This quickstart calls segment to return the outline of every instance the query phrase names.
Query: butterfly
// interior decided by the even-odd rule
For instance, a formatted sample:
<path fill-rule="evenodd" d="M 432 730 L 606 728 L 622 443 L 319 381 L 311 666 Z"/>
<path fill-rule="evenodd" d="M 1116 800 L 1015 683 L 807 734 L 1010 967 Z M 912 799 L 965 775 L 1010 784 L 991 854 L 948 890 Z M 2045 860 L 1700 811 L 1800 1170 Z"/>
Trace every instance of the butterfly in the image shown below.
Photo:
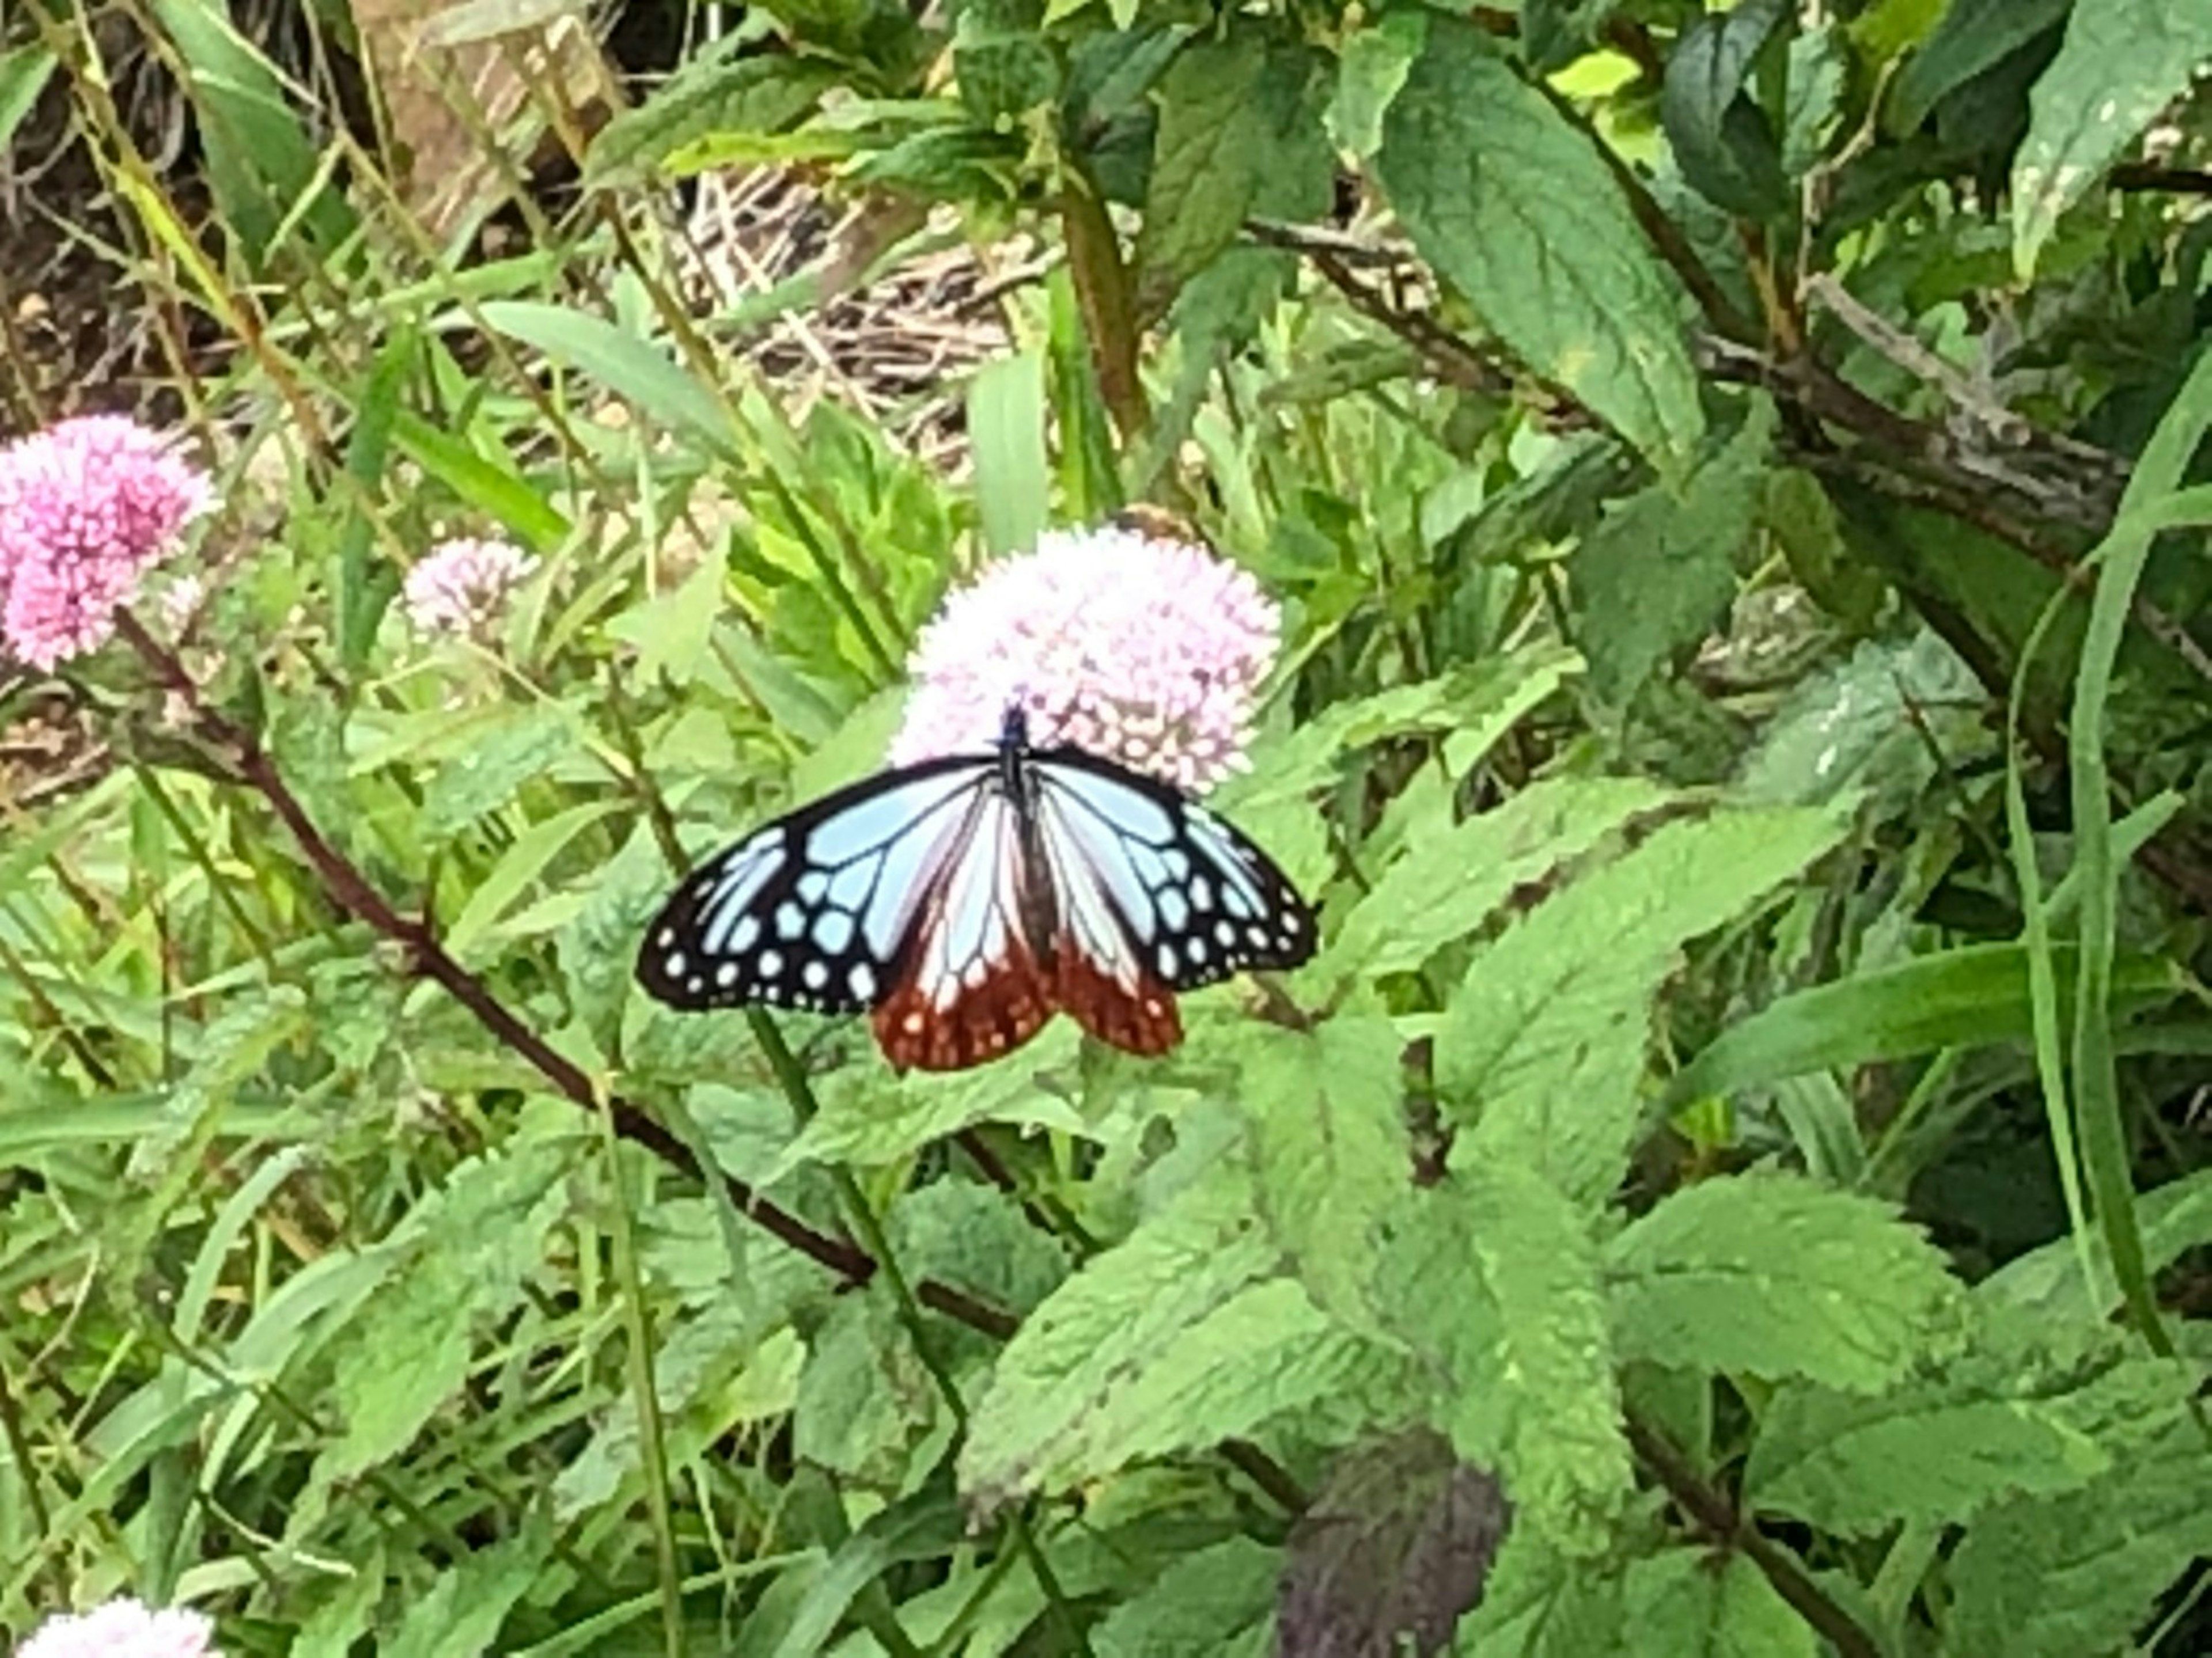
<path fill-rule="evenodd" d="M 646 932 L 635 973 L 649 994 L 683 1011 L 762 1004 L 835 1014 L 871 1013 L 878 1044 L 895 1069 L 959 1070 L 989 1061 L 1020 1048 L 1061 1010 L 1099 1040 L 1139 1055 L 1163 1054 L 1182 1039 L 1176 996 L 1248 969 L 1291 969 L 1310 957 L 1317 938 L 1314 914 L 1278 867 L 1240 831 L 1178 790 L 1073 745 L 1031 749 L 1022 708 L 1010 708 L 994 749 L 882 771 L 769 823 L 696 868 L 678 888 Z"/>

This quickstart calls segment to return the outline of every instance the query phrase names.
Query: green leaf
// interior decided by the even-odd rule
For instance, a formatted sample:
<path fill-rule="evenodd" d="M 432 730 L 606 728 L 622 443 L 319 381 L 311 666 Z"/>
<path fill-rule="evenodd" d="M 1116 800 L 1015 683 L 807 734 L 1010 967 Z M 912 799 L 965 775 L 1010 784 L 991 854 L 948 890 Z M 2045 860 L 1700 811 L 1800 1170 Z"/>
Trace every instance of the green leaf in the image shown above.
<path fill-rule="evenodd" d="M 592 139 L 582 179 L 586 188 L 603 189 L 638 182 L 679 151 L 708 139 L 781 132 L 797 124 L 841 78 L 836 66 L 787 52 L 735 57 L 720 44 L 685 62 L 642 103 L 620 112 Z M 726 38 L 732 46 L 743 37 L 733 35 Z"/>
<path fill-rule="evenodd" d="M 1662 827 L 1635 851 L 1569 885 L 1523 917 L 1474 959 L 1436 1038 L 1438 1089 L 1449 1114 L 1465 1125 L 1453 1150 L 1454 1166 L 1501 1160 L 1541 1169 L 1577 1201 L 1595 1205 L 1608 1196 L 1622 1174 L 1636 1124 L 1650 1005 L 1684 944 L 1757 906 L 1766 893 L 1837 843 L 1844 825 L 1811 811 L 1748 811 Z"/>
<path fill-rule="evenodd" d="M 1978 1298 L 2005 1301 L 2062 1325 L 2103 1322 L 2117 1303 L 2102 1236 L 2088 1240 L 2099 1284 L 2108 1291 L 2103 1304 L 2092 1307 L 2083 1280 L 2079 1249 L 2072 1237 L 2063 1237 L 2007 1262 L 1976 1287 Z M 2135 1201 L 2148 1272 L 2162 1272 L 2185 1252 L 2212 1242 L 2212 1169 L 2200 1170 L 2139 1194 Z"/>
<path fill-rule="evenodd" d="M 938 1461 L 931 1444 L 945 1426 L 942 1397 L 887 1292 L 879 1287 L 840 1298 L 811 1345 L 793 1418 L 793 1454 L 880 1492 L 902 1492 Z"/>
<path fill-rule="evenodd" d="M 541 1517 L 525 1514 L 519 1530 L 494 1546 L 468 1553 L 434 1577 L 426 1592 L 410 1604 L 403 1622 L 379 1645 L 379 1651 L 393 1658 L 474 1658 L 492 1648 L 510 1611 L 549 1567 L 552 1547 L 551 1527 Z"/>
<path fill-rule="evenodd" d="M 742 462 L 736 428 L 728 407 L 712 389 L 653 342 L 610 320 L 553 305 L 518 301 L 483 304 L 479 311 L 484 325 L 598 380 L 607 391 L 628 402 L 647 420 L 690 437 L 712 454 L 728 461 Z"/>
<path fill-rule="evenodd" d="M 1155 1576 L 1099 1623 L 1089 1637 L 1089 1649 L 1097 1658 L 1264 1658 L 1273 1650 L 1276 1583 L 1283 1564 L 1281 1552 L 1249 1538 L 1237 1537 L 1194 1552 Z"/>
<path fill-rule="evenodd" d="M 1761 398 L 1725 449 L 1698 470 L 1679 491 L 1662 484 L 1647 489 L 1611 511 L 1583 540 L 1569 565 L 1585 612 L 1581 640 L 1589 655 L 1592 689 L 1611 705 L 1626 705 L 1649 677 L 1677 653 L 1705 637 L 1735 592 L 1735 556 L 1756 525 L 1766 459 L 1776 421 L 1771 403 Z"/>
<path fill-rule="evenodd" d="M 1196 41 L 1181 51 L 1156 87 L 1160 112 L 1145 215 L 1134 255 L 1141 288 L 1154 305 L 1164 306 L 1178 288 L 1237 240 L 1243 219 L 1256 213 L 1286 219 L 1310 218 L 1326 210 L 1334 166 L 1318 121 L 1322 59 L 1303 44 L 1269 40 L 1255 29 L 1235 31 L 1224 39 Z"/>
<path fill-rule="evenodd" d="M 1042 355 L 1033 350 L 994 360 L 977 370 L 968 398 L 968 421 L 984 550 L 993 557 L 1030 550 L 1047 525 L 1051 476 L 1045 437 L 1046 411 Z"/>
<path fill-rule="evenodd" d="M 1745 89 L 1760 51 L 1790 6 L 1787 0 L 1741 0 L 1730 11 L 1699 17 L 1684 31 L 1667 64 L 1660 107 L 1661 119 L 1685 180 L 1707 199 L 1727 212 L 1764 219 L 1787 212 L 1792 199 L 1775 137 L 1765 114 Z"/>
<path fill-rule="evenodd" d="M 1353 908 L 1325 960 L 1333 967 L 1374 978 L 1419 970 L 1443 945 L 1473 934 L 1517 891 L 1535 885 L 1613 841 L 1644 817 L 1658 814 L 1674 798 L 1655 785 L 1634 779 L 1560 777 L 1540 780 L 1492 811 L 1455 825 L 1444 834 L 1414 839 Z"/>
<path fill-rule="evenodd" d="M 1620 1567 L 1613 1562 L 1577 1558 L 1561 1552 L 1552 1540 L 1528 1527 L 1511 1527 L 1498 1556 L 1482 1604 L 1460 1620 L 1452 1650 L 1457 1658 L 1491 1658 L 1498 1654 L 1517 1655 L 1517 1658 L 1588 1658 L 1590 1654 L 1635 1651 L 1624 1626 Z"/>
<path fill-rule="evenodd" d="M 960 1544 L 965 1521 L 941 1490 L 930 1488 L 873 1515 L 839 1546 L 823 1571 L 815 1577 L 773 1651 L 773 1658 L 811 1658 L 830 1650 L 838 1626 L 861 1593 L 892 1567 L 939 1558 Z"/>
<path fill-rule="evenodd" d="M 1295 1281 L 1274 1276 L 1279 1257 L 1251 1213 L 1251 1193 L 1242 1181 L 1217 1177 L 1195 1188 L 1117 1246 L 1091 1259 L 1028 1319 L 1001 1353 L 989 1387 L 975 1409 L 959 1464 L 962 1490 L 987 1509 L 1031 1491 L 1061 1489 L 1109 1473 L 1128 1463 L 1243 1434 L 1276 1413 L 1340 1391 L 1376 1363 L 1376 1350 L 1336 1329 Z"/>
<path fill-rule="evenodd" d="M 1280 1623 L 1284 1651 L 1319 1657 L 1412 1651 L 1440 1651 L 1461 1614 L 1480 1601 L 1510 1517 L 1496 1479 L 1456 1459 L 1449 1442 L 1430 1430 L 1416 1428 L 1387 1439 L 1366 1441 L 1342 1452 L 1292 1529 L 1282 1575 Z"/>
<path fill-rule="evenodd" d="M 1917 129 L 1942 98 L 1995 67 L 2066 16 L 2075 0 L 1951 0 L 1935 27 L 1901 70 L 1883 113 L 1883 125 L 1892 133 L 1902 135 Z"/>
<path fill-rule="evenodd" d="M 2156 1443 L 2078 1492 L 2018 1500 L 1988 1514 L 1969 1528 L 1948 1564 L 1952 1600 L 1946 1645 L 1960 1658 L 2068 1658 L 2130 1649 L 2130 1637 L 2147 1622 L 2160 1594 L 2199 1557 L 2212 1553 L 2211 1453 L 2195 1422 L 2185 1422 Z"/>
<path fill-rule="evenodd" d="M 1632 1564 L 1625 1576 L 1623 1595 L 1626 1625 L 1636 1632 L 1637 1649 L 1680 1658 L 1813 1658 L 1826 1648 L 1750 1559 L 1736 1552 L 1717 1558 L 1707 1549 L 1675 1548 Z"/>
<path fill-rule="evenodd" d="M 24 44 L 0 52 L 0 152 L 9 149 L 19 125 L 35 106 L 59 61 L 50 49 L 40 44 Z"/>
<path fill-rule="evenodd" d="M 1521 0 L 1522 50 L 1531 68 L 1547 73 L 1562 69 L 1592 49 L 1602 24 L 1625 3 L 1625 0 Z"/>
<path fill-rule="evenodd" d="M 1395 737 L 1427 732 L 1444 740 L 1448 765 L 1468 770 L 1527 713 L 1545 700 L 1581 667 L 1581 658 L 1564 647 L 1546 644 L 1488 659 L 1477 666 L 1333 704 L 1285 734 L 1256 746 L 1251 771 L 1225 780 L 1212 800 L 1270 852 L 1296 882 L 1316 886 L 1328 878 L 1336 863 L 1325 822 L 1312 806 L 1311 794 L 1334 783 L 1346 755 Z"/>
<path fill-rule="evenodd" d="M 1799 33 L 1788 43 L 1787 85 L 1781 151 L 1782 170 L 1791 179 L 1802 178 L 1820 163 L 1842 107 L 1850 58 L 1838 26 L 1832 23 Z"/>
<path fill-rule="evenodd" d="M 1259 1207 L 1272 1235 L 1320 1306 L 1355 1327 L 1373 1325 L 1367 1294 L 1376 1260 L 1376 1224 L 1411 1182 L 1412 1155 L 1402 1109 L 1402 1040 L 1384 1017 L 1346 1014 L 1325 1021 L 1310 1034 L 1256 1026 L 1243 1050 L 1241 1097 L 1246 1108 Z"/>
<path fill-rule="evenodd" d="M 460 753 L 447 757 L 433 774 L 425 790 L 421 826 L 426 837 L 447 837 L 484 815 L 507 805 L 523 786 L 544 775 L 552 765 L 573 754 L 578 745 L 577 722 L 565 705 L 534 701 L 502 709 L 495 721 L 478 723 L 475 741 Z"/>
<path fill-rule="evenodd" d="M 1463 1461 L 1498 1470 L 1515 1509 L 1516 1527 L 1534 1527 L 1571 1552 L 1597 1552 L 1630 1489 L 1630 1470 L 1593 1248 L 1579 1218 L 1564 1195 L 1539 1174 L 1509 1162 L 1455 1169 L 1439 1187 L 1416 1193 L 1401 1207 L 1380 1274 L 1380 1296 L 1394 1327 L 1427 1362 L 1438 1384 L 1431 1415 Z"/>
<path fill-rule="evenodd" d="M 1978 741 L 1980 723 L 1938 726 L 1942 708 L 1968 704 L 1981 693 L 1967 666 L 1937 636 L 1923 632 L 1901 641 L 1868 641 L 1839 662 L 1805 677 L 1788 694 L 1737 770 L 1736 796 L 1749 804 L 1814 805 L 1859 786 L 1881 790 L 1881 805 L 1893 800 L 1904 810 L 1936 774 L 1928 740 L 1934 734 L 1947 750 Z M 1765 515 L 1769 530 L 1780 537 L 1782 514 L 1796 515 L 1800 531 L 1814 506 L 1832 514 L 1825 495 L 1808 483 L 1809 495 L 1770 487 Z M 1806 476 L 1784 471 L 1770 477 L 1771 487 Z"/>
<path fill-rule="evenodd" d="M 2212 55 L 2212 9 L 2199 0 L 2086 0 L 2072 8 L 2061 51 L 2030 90 L 2030 126 L 2013 160 L 2011 203 L 2015 266 L 2023 281 L 2033 276 L 2039 255 L 2064 211 L 2100 179 L 2106 168 L 2166 106 L 2186 92 Z"/>
<path fill-rule="evenodd" d="M 1650 248 L 1593 142 L 1500 58 L 1479 29 L 1444 16 L 1430 17 L 1428 46 L 1387 112 L 1377 175 L 1417 246 L 1529 368 L 1589 407 L 1669 477 L 1685 474 L 1705 428 L 1696 377 L 1684 342 L 1681 290 Z"/>
<path fill-rule="evenodd" d="M 1802 1376 L 1846 1391 L 1873 1392 L 1892 1384 L 1916 1358 L 1954 1339 L 1962 1294 L 1940 1254 L 1879 1199 L 1826 1188 L 1795 1175 L 1750 1175 L 1712 1180 L 1674 1193 L 1613 1239 L 1606 1258 L 1615 1343 L 1623 1356 L 1673 1367 L 1769 1378 Z"/>
<path fill-rule="evenodd" d="M 1038 1074 L 1073 1059 L 1077 1038 L 1063 1025 L 1047 1031 L 1019 1060 L 962 1073 L 913 1073 L 893 1079 L 872 1066 L 847 1067 L 817 1085 L 821 1108 L 766 1176 L 771 1182 L 810 1163 L 889 1165 L 978 1122 L 1001 1122 L 1083 1135 L 1088 1129 L 1082 1114 L 1066 1099 L 1037 1085 Z"/>
<path fill-rule="evenodd" d="M 635 671 L 641 682 L 650 686 L 665 678 L 673 689 L 683 689 L 694 683 L 707 663 L 715 624 L 723 612 L 727 597 L 726 568 L 720 557 L 708 557 L 676 587 L 635 604 L 608 620 L 605 626 L 608 636 L 629 643 L 637 653 Z"/>
<path fill-rule="evenodd" d="M 2027 946 L 2005 943 L 1964 946 L 1790 993 L 1724 1031 L 1677 1076 L 1668 1094 L 1674 1102 L 1726 1094 L 1815 1070 L 1843 1068 L 1931 1053 L 1947 1047 L 1974 1048 L 2025 1040 L 2032 1032 Z M 2166 957 L 2133 957 L 2122 961 L 2115 981 L 2116 993 L 2125 1008 L 2136 1011 L 2170 999 L 2184 989 L 2176 964 Z M 2063 1004 L 2071 1004 L 2076 951 L 2069 948 L 2054 951 Z"/>
<path fill-rule="evenodd" d="M 1426 39 L 1426 16 L 1420 12 L 1393 11 L 1350 34 L 1342 45 L 1336 85 L 1328 112 L 1328 128 L 1338 143 L 1361 161 L 1370 161 L 1382 145 L 1384 114 L 1401 88 Z"/>
<path fill-rule="evenodd" d="M 463 1384 L 477 1321 L 492 1319 L 512 1307 L 544 1259 L 544 1239 L 568 1201 L 560 1182 L 566 1168 L 565 1149 L 558 1140 L 542 1139 L 461 1165 L 440 1190 L 417 1205 L 386 1244 L 403 1257 L 404 1266 L 361 1311 L 333 1367 L 335 1395 L 344 1415 L 345 1431 L 326 1448 L 317 1473 L 342 1479 L 358 1473 L 398 1453 Z"/>
<path fill-rule="evenodd" d="M 1786 1388 L 1770 1404 L 1744 1474 L 1747 1503 L 1844 1535 L 1872 1535 L 1901 1521 L 1934 1527 L 1960 1524 L 1999 1500 L 2079 1489 L 2115 1466 L 2116 1458 L 2135 1448 L 2111 1431 L 2117 1421 L 2139 1445 L 2158 1423 L 2183 1417 L 2195 1382 L 2191 1367 L 2165 1359 L 2129 1358 L 2087 1379 L 2044 1376 L 2008 1353 L 1960 1376 L 1916 1380 L 1872 1400 L 1811 1387 Z"/>

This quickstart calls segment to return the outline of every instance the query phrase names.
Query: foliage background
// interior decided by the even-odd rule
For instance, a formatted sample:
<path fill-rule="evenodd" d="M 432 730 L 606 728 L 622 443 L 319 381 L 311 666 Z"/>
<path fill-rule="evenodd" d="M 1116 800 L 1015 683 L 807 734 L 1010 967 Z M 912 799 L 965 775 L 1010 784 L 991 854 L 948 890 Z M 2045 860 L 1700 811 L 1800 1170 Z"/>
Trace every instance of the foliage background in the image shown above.
<path fill-rule="evenodd" d="M 595 134 L 549 94 L 538 121 L 577 176 L 434 234 L 354 107 L 349 21 L 308 9 L 277 31 L 207 0 L 76 8 L 10 8 L 0 95 L 21 220 L 106 262 L 171 423 L 198 436 L 225 483 L 176 681 L 159 650 L 0 681 L 8 716 L 48 760 L 12 774 L 1 882 L 0 1624 L 122 1591 L 211 1609 L 227 1652 L 1357 1653 L 1382 1650 L 2097 1653 L 2202 1643 L 2207 1057 L 2208 730 L 2205 9 L 2182 0 L 1340 6 L 787 0 L 755 9 Z M 957 1078 L 890 1078 L 849 1026 L 665 1016 L 629 988 L 636 932 L 679 867 L 764 813 L 867 768 L 894 722 L 903 645 L 959 570 L 1135 501 L 1170 505 L 1284 598 L 1294 625 L 1253 769 L 1221 802 L 1324 902 L 1326 950 L 1279 987 L 1198 998 L 1185 1051 L 1146 1066 L 1049 1035 L 1014 1062 Z M 765 337 L 831 339 L 836 306 L 949 249 L 980 250 L 1005 331 L 920 460 L 886 400 L 804 397 L 759 363 Z M 738 302 L 701 297 L 680 192 L 763 167 L 858 213 L 847 246 Z M 389 611 L 399 571 L 439 534 L 502 533 L 544 561 L 498 640 L 427 649 Z M 44 375 L 7 295 L 16 428 L 125 389 Z M 59 118 L 106 197 L 52 219 L 22 164 Z M 526 45 L 540 20 L 477 5 L 445 15 L 443 40 Z"/>

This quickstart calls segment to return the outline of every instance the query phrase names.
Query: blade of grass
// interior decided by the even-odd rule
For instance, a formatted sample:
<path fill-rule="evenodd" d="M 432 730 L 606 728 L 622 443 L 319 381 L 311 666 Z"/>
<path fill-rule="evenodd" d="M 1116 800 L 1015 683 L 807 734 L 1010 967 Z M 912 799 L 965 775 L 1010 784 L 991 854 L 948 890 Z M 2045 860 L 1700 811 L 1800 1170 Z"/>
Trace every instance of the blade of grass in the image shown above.
<path fill-rule="evenodd" d="M 2106 749 L 2106 725 L 2114 668 L 2155 535 L 2145 508 L 2174 495 L 2212 420 L 2212 358 L 2202 358 L 2154 433 L 2130 481 L 2114 529 L 2094 555 L 2100 568 L 2077 674 L 2069 731 L 2076 871 L 2080 872 L 2080 989 L 2074 1009 L 2073 1065 L 2084 1168 L 2110 1259 L 2131 1319 L 2154 1351 L 2170 1357 L 2173 1349 L 2156 1309 L 2135 1212 L 2135 1194 L 2113 1049 L 2112 1000 L 2118 924 L 2118 874 L 2113 856 L 2110 774 Z"/>
<path fill-rule="evenodd" d="M 969 394 L 969 423 L 975 477 L 975 492 L 985 550 L 992 556 L 1001 556 L 1030 549 L 1047 524 L 1049 500 L 1049 465 L 1046 446 L 1043 361 L 1034 349 L 988 363 L 976 373 Z"/>

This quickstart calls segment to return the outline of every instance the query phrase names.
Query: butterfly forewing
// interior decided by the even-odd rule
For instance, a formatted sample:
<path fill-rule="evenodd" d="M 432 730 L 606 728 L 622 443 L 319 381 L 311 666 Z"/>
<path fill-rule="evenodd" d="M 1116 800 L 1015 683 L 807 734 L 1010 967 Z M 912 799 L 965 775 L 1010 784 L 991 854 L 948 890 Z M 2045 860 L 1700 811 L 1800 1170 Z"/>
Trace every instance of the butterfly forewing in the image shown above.
<path fill-rule="evenodd" d="M 834 1014 L 873 1009 L 889 992 L 895 966 L 923 897 L 961 858 L 969 818 L 994 768 L 991 760 L 963 758 L 935 762 L 865 780 L 769 824 L 707 862 L 686 878 L 648 928 L 636 967 L 640 981 L 658 999 L 684 1010 L 762 1003 Z"/>

